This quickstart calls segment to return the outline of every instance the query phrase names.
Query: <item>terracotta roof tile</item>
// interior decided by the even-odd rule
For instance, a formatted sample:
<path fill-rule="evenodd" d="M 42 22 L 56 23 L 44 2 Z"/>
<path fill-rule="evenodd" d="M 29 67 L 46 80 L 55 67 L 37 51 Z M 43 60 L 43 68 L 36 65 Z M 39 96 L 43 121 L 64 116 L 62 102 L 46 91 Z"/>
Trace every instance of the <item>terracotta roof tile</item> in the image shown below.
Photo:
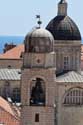
<path fill-rule="evenodd" d="M 1 97 L 0 98 L 0 107 L 6 111 L 7 112 L 14 116 L 14 113 L 10 105 L 6 100 Z"/>
<path fill-rule="evenodd" d="M 0 54 L 0 59 L 20 59 L 20 57 L 22 53 L 23 51 L 24 53 L 24 44 L 21 44 L 8 51 L 6 53 Z"/>
<path fill-rule="evenodd" d="M 20 111 L 17 111 L 19 110 L 15 107 L 17 106 L 15 106 L 12 104 L 11 104 L 7 101 L 1 97 L 0 98 L 0 123 L 2 123 L 6 125 L 19 125 L 20 123 Z"/>

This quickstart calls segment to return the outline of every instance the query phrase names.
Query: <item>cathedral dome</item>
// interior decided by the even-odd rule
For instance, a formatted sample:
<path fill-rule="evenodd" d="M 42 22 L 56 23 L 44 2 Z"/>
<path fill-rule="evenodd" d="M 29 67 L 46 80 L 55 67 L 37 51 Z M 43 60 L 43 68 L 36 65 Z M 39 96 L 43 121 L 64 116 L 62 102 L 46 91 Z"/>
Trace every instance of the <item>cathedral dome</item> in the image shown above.
<path fill-rule="evenodd" d="M 77 26 L 72 19 L 68 16 L 65 16 L 60 15 L 56 16 L 54 19 L 53 18 L 47 26 L 46 29 L 50 31 L 54 37 L 55 40 L 81 40 L 81 36 L 79 30 Z"/>
<path fill-rule="evenodd" d="M 58 5 L 58 13 L 56 17 L 50 21 L 51 22 L 47 25 L 46 29 L 50 31 L 54 37 L 55 40 L 70 40 L 77 41 L 75 40 L 80 41 L 81 39 L 81 35 L 79 30 L 77 26 L 72 19 L 68 16 L 67 15 L 67 11 L 68 5 L 66 0 L 60 0 L 59 4 Z"/>
<path fill-rule="evenodd" d="M 40 28 L 37 28 L 31 32 L 26 36 L 25 41 L 25 51 L 28 52 L 42 53 L 46 52 L 44 53 L 51 52 L 53 51 L 53 47 L 54 39 L 52 35 L 48 30 Z"/>

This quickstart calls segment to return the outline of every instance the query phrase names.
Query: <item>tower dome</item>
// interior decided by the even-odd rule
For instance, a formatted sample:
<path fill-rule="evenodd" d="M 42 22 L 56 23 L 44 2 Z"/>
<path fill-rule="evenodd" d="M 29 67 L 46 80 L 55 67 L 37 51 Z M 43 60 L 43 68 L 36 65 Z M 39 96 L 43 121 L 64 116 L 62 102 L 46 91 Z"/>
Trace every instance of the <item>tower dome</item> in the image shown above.
<path fill-rule="evenodd" d="M 40 53 L 45 53 L 52 52 L 53 51 L 53 47 L 54 39 L 51 33 L 45 29 L 41 28 L 36 28 L 36 29 L 29 33 L 25 38 L 25 52 Z"/>
<path fill-rule="evenodd" d="M 77 26 L 72 19 L 68 16 L 67 15 L 67 4 L 66 0 L 61 0 L 58 5 L 58 14 L 55 18 L 51 20 L 49 24 L 47 25 L 46 29 L 50 31 L 54 37 L 55 40 L 81 40 L 81 37 L 80 32 Z"/>

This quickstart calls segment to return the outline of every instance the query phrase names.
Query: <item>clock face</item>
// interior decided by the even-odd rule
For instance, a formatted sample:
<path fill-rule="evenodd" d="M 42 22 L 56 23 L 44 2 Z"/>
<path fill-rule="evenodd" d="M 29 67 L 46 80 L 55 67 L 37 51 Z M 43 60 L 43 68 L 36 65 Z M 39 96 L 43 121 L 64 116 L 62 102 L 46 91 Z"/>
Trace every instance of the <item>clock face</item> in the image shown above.
<path fill-rule="evenodd" d="M 41 56 L 40 55 L 36 55 L 38 56 L 35 56 L 35 63 L 38 64 L 43 64 L 43 60 Z"/>
<path fill-rule="evenodd" d="M 40 64 L 41 62 L 41 58 L 40 57 L 36 57 L 35 61 L 36 59 L 36 63 Z"/>
<path fill-rule="evenodd" d="M 38 62 L 36 63 L 41 63 L 41 60 L 39 59 L 35 60 Z"/>

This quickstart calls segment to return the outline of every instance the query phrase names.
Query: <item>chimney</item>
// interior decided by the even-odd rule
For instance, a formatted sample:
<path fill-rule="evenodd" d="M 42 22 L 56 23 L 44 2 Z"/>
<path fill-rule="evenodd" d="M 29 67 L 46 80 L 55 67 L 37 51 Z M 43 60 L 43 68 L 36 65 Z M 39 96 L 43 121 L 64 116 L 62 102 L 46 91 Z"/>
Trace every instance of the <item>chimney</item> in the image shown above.
<path fill-rule="evenodd" d="M 13 48 L 17 46 L 16 45 L 12 43 L 8 44 L 7 42 L 4 46 L 3 53 L 4 51 L 4 53 Z"/>

